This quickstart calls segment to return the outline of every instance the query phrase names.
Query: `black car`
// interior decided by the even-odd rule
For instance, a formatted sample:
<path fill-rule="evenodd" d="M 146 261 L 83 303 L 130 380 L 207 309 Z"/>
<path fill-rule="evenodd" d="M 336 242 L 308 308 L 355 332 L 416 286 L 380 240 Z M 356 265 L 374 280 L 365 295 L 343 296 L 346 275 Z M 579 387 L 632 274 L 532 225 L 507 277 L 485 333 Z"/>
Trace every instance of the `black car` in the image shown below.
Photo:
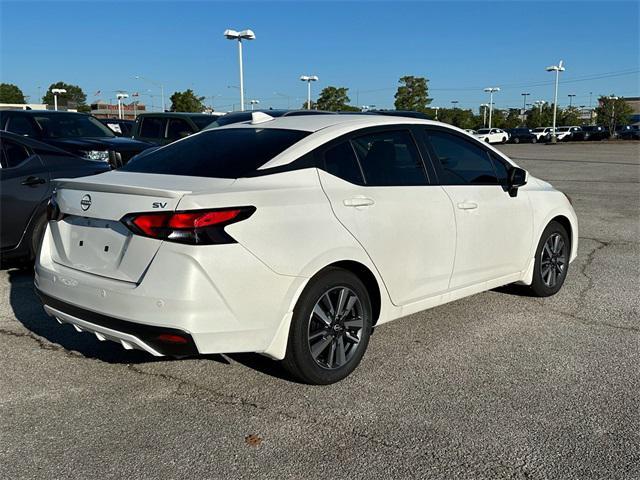
<path fill-rule="evenodd" d="M 509 135 L 508 143 L 512 143 L 516 144 L 521 143 L 537 143 L 537 137 L 533 134 L 529 128 L 524 127 L 522 128 L 516 128 L 506 129 Z"/>
<path fill-rule="evenodd" d="M 124 137 L 117 137 L 112 131 L 93 116 L 79 113 L 42 110 L 5 110 L 0 112 L 0 129 L 32 138 L 62 149 L 84 158 L 107 162 L 115 168 L 125 164 L 130 158 L 153 145 Z"/>
<path fill-rule="evenodd" d="M 173 112 L 162 112 L 160 113 L 150 113 L 140 114 L 137 118 L 132 130 L 131 137 L 135 139 L 162 146 L 200 131 L 216 120 L 218 117 L 208 114 Z"/>
<path fill-rule="evenodd" d="M 103 124 L 112 130 L 115 135 L 120 136 L 127 137 L 131 137 L 132 133 L 133 127 L 135 123 L 133 120 L 117 119 L 107 119 L 99 118 L 98 120 Z"/>
<path fill-rule="evenodd" d="M 58 148 L 26 137 L 6 132 L 0 130 L 0 226 L 0 235 L 1 241 L 0 258 L 3 266 L 9 266 L 9 260 L 33 260 L 46 226 L 46 206 L 52 191 L 51 179 L 59 178 L 80 177 L 109 171 L 110 167 L 106 162 L 92 161 L 76 156 Z"/>
<path fill-rule="evenodd" d="M 640 129 L 638 125 L 627 125 L 621 126 L 616 127 L 616 138 L 623 140 L 640 140 Z"/>
<path fill-rule="evenodd" d="M 230 124 L 243 122 L 251 120 L 253 111 L 239 111 L 237 112 L 231 112 L 217 118 L 206 128 L 215 128 Z M 338 112 L 332 112 L 317 110 L 294 110 L 273 109 L 269 110 L 256 110 L 256 112 L 261 112 L 269 115 L 273 117 L 292 116 L 323 115 L 330 114 L 335 114 Z"/>
<path fill-rule="evenodd" d="M 602 126 L 596 125 L 586 125 L 581 127 L 580 131 L 574 132 L 572 136 L 572 140 L 577 141 L 590 141 L 603 140 L 609 138 L 609 134 L 608 129 Z"/>

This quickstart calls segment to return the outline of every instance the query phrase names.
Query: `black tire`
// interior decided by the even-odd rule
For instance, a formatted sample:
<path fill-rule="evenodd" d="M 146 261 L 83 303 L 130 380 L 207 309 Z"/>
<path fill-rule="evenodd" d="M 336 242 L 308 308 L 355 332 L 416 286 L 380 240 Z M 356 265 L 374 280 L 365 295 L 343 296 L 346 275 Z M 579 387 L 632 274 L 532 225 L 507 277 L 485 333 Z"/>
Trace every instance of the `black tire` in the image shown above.
<path fill-rule="evenodd" d="M 514 144 L 518 144 L 520 143 L 520 139 L 518 137 L 514 137 L 512 141 L 513 141 Z"/>
<path fill-rule="evenodd" d="M 529 289 L 533 296 L 544 297 L 555 295 L 562 287 L 567 275 L 569 266 L 569 260 L 571 252 L 571 245 L 567 231 L 559 222 L 552 221 L 545 229 L 540 239 L 536 252 L 533 281 Z M 563 243 L 564 248 L 561 254 L 551 258 L 551 262 L 544 262 L 549 259 L 548 250 L 543 254 L 547 242 L 552 242 L 558 235 Z M 545 274 L 547 268 L 555 270 L 555 272 Z M 549 275 L 555 276 L 554 282 L 550 284 L 551 279 Z M 561 261 L 562 265 L 561 271 L 559 270 Z"/>
<path fill-rule="evenodd" d="M 536 144 L 537 142 L 537 137 L 534 136 L 531 140 L 532 145 L 533 144 Z"/>
<path fill-rule="evenodd" d="M 507 138 L 505 136 L 504 138 L 503 136 L 502 141 L 501 143 L 504 144 L 507 142 Z"/>
<path fill-rule="evenodd" d="M 329 268 L 311 279 L 298 300 L 294 309 L 290 330 L 286 355 L 282 363 L 285 369 L 298 380 L 308 384 L 323 385 L 334 383 L 346 377 L 353 372 L 360 362 L 367 348 L 372 328 L 372 311 L 370 298 L 367 289 L 357 276 L 349 271 L 338 268 Z M 340 320 L 337 315 L 331 318 L 331 324 L 326 324 L 315 312 L 317 307 L 322 309 L 324 299 L 332 306 L 331 298 L 337 299 L 343 291 L 349 291 L 343 295 L 353 295 L 357 297 L 351 309 L 344 314 L 341 322 L 355 323 L 361 321 L 362 326 L 356 334 L 356 327 L 340 326 Z M 360 340 L 356 343 L 351 342 L 354 337 Z M 340 366 L 340 350 L 343 362 Z M 312 344 L 314 335 L 317 340 Z M 316 351 L 315 358 L 312 349 Z M 316 329 L 311 335 L 312 328 Z"/>
<path fill-rule="evenodd" d="M 486 143 L 490 143 L 489 139 L 487 137 L 485 140 Z"/>

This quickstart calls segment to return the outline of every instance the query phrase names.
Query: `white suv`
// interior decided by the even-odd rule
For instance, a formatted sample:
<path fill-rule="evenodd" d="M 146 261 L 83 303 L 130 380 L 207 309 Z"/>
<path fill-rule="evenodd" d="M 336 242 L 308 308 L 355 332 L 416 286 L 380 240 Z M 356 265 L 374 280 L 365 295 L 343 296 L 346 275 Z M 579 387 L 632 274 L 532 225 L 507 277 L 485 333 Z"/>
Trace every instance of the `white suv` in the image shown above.
<path fill-rule="evenodd" d="M 531 133 L 535 135 L 538 142 L 546 139 L 551 136 L 553 129 L 552 127 L 537 127 L 532 130 Z"/>
<path fill-rule="evenodd" d="M 567 197 L 547 183 L 529 175 L 500 152 L 456 128 L 421 119 L 364 115 L 323 115 L 276 118 L 256 112 L 251 121 L 203 131 L 136 158 L 119 170 L 80 179 L 59 180 L 48 210 L 49 220 L 36 267 L 35 284 L 47 312 L 62 323 L 73 324 L 77 330 L 157 355 L 181 356 L 202 353 L 257 352 L 282 361 L 292 374 L 307 383 L 324 384 L 339 381 L 355 369 L 364 354 L 373 326 L 492 288 L 515 282 L 528 285 L 535 296 L 554 295 L 561 287 L 577 251 L 578 221 Z"/>

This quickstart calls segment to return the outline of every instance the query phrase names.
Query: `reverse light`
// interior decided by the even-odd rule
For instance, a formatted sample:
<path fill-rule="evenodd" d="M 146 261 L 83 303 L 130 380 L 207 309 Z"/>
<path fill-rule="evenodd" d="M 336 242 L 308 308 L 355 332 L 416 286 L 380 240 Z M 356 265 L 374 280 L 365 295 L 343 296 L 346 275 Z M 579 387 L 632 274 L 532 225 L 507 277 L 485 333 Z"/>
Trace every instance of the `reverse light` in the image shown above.
<path fill-rule="evenodd" d="M 235 243 L 235 240 L 223 229 L 227 225 L 238 222 L 247 218 L 253 214 L 255 207 L 233 207 L 231 208 L 176 212 L 133 213 L 125 216 L 122 221 L 133 233 L 147 237 L 180 243 L 198 245 Z"/>

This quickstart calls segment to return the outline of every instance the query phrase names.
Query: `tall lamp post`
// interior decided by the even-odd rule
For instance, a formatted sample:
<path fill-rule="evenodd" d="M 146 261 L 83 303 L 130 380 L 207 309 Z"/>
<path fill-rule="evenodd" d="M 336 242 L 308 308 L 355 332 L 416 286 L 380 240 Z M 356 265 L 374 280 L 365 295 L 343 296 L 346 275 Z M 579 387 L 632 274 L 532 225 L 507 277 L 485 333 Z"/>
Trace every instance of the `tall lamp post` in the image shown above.
<path fill-rule="evenodd" d="M 67 90 L 65 89 L 55 88 L 50 91 L 54 94 L 54 108 L 56 112 L 58 109 L 58 104 L 57 99 L 59 94 L 63 94 L 67 93 Z"/>
<path fill-rule="evenodd" d="M 486 127 L 486 119 L 487 109 L 489 106 L 488 104 L 484 103 L 479 106 L 483 109 L 483 127 Z"/>
<path fill-rule="evenodd" d="M 122 100 L 127 98 L 130 96 L 126 93 L 122 92 L 118 92 L 117 94 L 118 108 L 118 118 L 121 119 L 123 118 Z"/>
<path fill-rule="evenodd" d="M 453 106 L 454 110 L 455 109 L 457 108 L 457 104 L 460 102 L 457 100 L 452 100 L 451 102 Z"/>
<path fill-rule="evenodd" d="M 569 100 L 569 108 L 572 108 L 572 102 L 574 97 L 576 97 L 576 94 L 568 94 Z"/>
<path fill-rule="evenodd" d="M 301 81 L 303 81 L 307 82 L 307 109 L 310 110 L 311 108 L 311 82 L 317 81 L 319 80 L 318 76 L 314 75 L 302 75 L 300 78 Z"/>
<path fill-rule="evenodd" d="M 256 38 L 254 33 L 252 30 L 248 29 L 239 32 L 231 29 L 224 30 L 224 35 L 227 39 L 232 40 L 238 40 L 239 75 L 240 73 L 240 110 L 244 112 L 244 91 L 243 68 L 242 43 L 242 40 L 253 40 Z"/>
<path fill-rule="evenodd" d="M 613 138 L 615 131 L 616 124 L 615 117 L 615 103 L 619 98 L 619 97 L 612 95 L 608 97 L 608 98 L 613 101 L 612 106 L 612 121 L 611 123 L 612 127 L 609 133 L 610 137 Z"/>
<path fill-rule="evenodd" d="M 553 117 L 552 134 L 551 139 L 551 143 L 557 143 L 556 130 L 557 106 L 558 89 L 559 79 L 559 73 L 566 70 L 563 66 L 563 62 L 561 59 L 557 65 L 553 65 L 545 68 L 547 72 L 556 72 L 555 85 L 554 102 Z"/>
<path fill-rule="evenodd" d="M 439 107 L 430 107 L 435 110 L 435 119 L 437 122 L 438 118 L 438 110 L 441 108 Z"/>
<path fill-rule="evenodd" d="M 255 99 L 251 99 L 253 100 L 250 100 L 251 110 L 252 111 L 254 110 L 254 106 L 260 103 L 260 101 Z"/>
<path fill-rule="evenodd" d="M 154 80 L 138 75 L 137 75 L 133 78 L 146 81 L 160 88 L 161 92 L 162 111 L 164 112 L 166 109 L 164 93 L 164 88 L 163 84 Z"/>
<path fill-rule="evenodd" d="M 488 128 L 491 128 L 492 122 L 493 99 L 493 97 L 494 92 L 499 92 L 501 88 L 497 87 L 488 87 L 484 89 L 484 93 L 485 92 L 490 94 L 489 111 L 489 121 Z"/>
<path fill-rule="evenodd" d="M 523 126 L 525 122 L 526 106 L 526 98 L 531 94 L 529 93 L 521 93 L 521 94 L 523 97 L 523 107 L 522 120 L 522 124 Z"/>

